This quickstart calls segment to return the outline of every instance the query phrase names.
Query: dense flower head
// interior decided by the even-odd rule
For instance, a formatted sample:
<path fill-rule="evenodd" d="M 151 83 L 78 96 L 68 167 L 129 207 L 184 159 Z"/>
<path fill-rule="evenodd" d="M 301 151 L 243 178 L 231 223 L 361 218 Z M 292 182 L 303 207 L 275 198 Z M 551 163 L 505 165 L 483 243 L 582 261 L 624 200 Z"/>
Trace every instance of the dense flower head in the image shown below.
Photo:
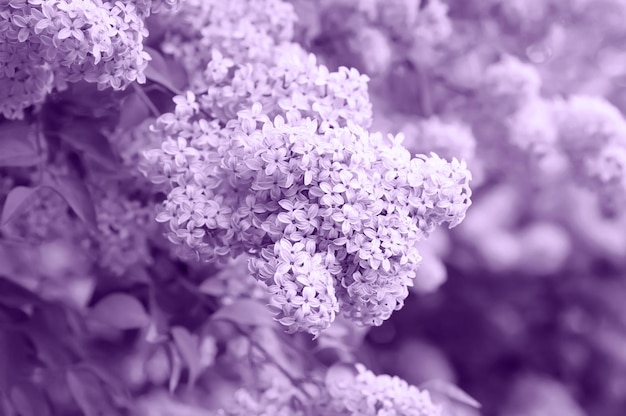
<path fill-rule="evenodd" d="M 327 414 L 342 416 L 442 416 L 442 408 L 433 402 L 428 391 L 419 389 L 396 376 L 382 375 L 376 375 L 362 365 L 357 363 L 358 374 L 349 382 L 337 383 L 336 388 L 328 391 L 330 400 L 321 407 Z"/>
<path fill-rule="evenodd" d="M 70 82 L 84 81 L 97 84 L 99 88 L 123 89 L 133 81 L 145 82 L 144 72 L 150 57 L 143 49 L 142 42 L 148 35 L 143 19 L 153 11 L 160 11 L 176 5 L 177 1 L 171 0 L 153 2 L 148 0 L 137 1 L 65 0 L 32 0 L 0 5 L 0 110 L 6 118 L 21 118 L 25 107 L 41 103 L 54 88 L 63 89 Z"/>
<path fill-rule="evenodd" d="M 346 126 L 348 120 L 367 128 L 371 124 L 372 110 L 367 89 L 368 77 L 353 68 L 341 67 L 336 71 L 331 72 L 323 65 L 318 64 L 315 55 L 307 53 L 299 45 L 292 43 L 284 43 L 272 49 L 271 61 L 241 62 L 234 60 L 228 62 L 229 70 L 225 72 L 219 69 L 226 59 L 221 51 L 212 49 L 212 57 L 205 72 L 206 93 L 200 97 L 201 106 L 225 123 L 229 120 L 237 117 L 238 111 L 259 102 L 270 117 L 280 114 L 294 114 L 298 112 L 304 117 L 309 116 L 320 120 L 321 128 Z"/>
<path fill-rule="evenodd" d="M 448 16 L 448 6 L 444 1 L 438 0 L 428 0 L 424 5 L 419 12 L 416 26 L 411 29 L 414 41 L 418 47 L 421 45 L 436 45 L 446 41 L 447 38 L 451 36 L 452 32 L 452 23 Z M 413 3 L 408 0 L 407 4 Z"/>
<path fill-rule="evenodd" d="M 210 122 L 200 116 L 194 94 L 175 97 L 176 110 L 158 118 L 153 130 L 165 138 L 161 148 L 148 151 L 145 172 L 153 182 L 168 185 L 169 193 L 156 220 L 169 224 L 169 240 L 188 248 L 203 260 L 213 261 L 248 253 L 252 255 L 251 269 L 255 277 L 269 285 L 273 306 L 278 312 L 277 319 L 292 331 L 305 330 L 316 335 L 331 324 L 338 310 L 360 324 L 379 325 L 403 304 L 420 258 L 414 244 L 445 222 L 455 227 L 463 218 L 470 203 L 469 172 L 464 163 L 454 159 L 449 163 L 435 155 L 414 157 L 401 145 L 402 136 L 385 138 L 380 134 L 372 134 L 348 120 L 345 127 L 324 126 L 324 116 L 311 110 L 312 119 L 293 108 L 270 119 L 260 102 L 238 112 L 237 117 L 223 126 L 216 120 Z"/>
<path fill-rule="evenodd" d="M 509 133 L 509 140 L 517 147 L 522 150 L 538 156 L 544 155 L 550 152 L 555 146 L 558 139 L 558 130 L 553 112 L 552 102 L 539 98 L 528 100 L 507 122 Z"/>
<path fill-rule="evenodd" d="M 573 159 L 579 159 L 591 155 L 597 155 L 600 150 L 610 143 L 617 143 L 626 144 L 626 122 L 619 109 L 605 99 L 600 97 L 584 95 L 574 95 L 565 100 L 555 102 L 554 109 L 557 125 L 560 145 L 567 154 Z"/>
<path fill-rule="evenodd" d="M 268 389 L 262 392 L 255 392 L 244 389 L 242 389 L 235 392 L 234 400 L 232 404 L 224 409 L 219 409 L 215 416 L 305 416 L 306 414 L 303 410 L 294 408 L 292 401 L 289 398 L 285 399 L 285 392 L 280 389 Z"/>
<path fill-rule="evenodd" d="M 420 5 L 422 0 L 393 0 L 389 1 L 371 0 L 349 0 L 345 3 L 354 3 L 358 10 L 366 15 L 368 19 L 372 22 L 380 25 L 391 32 L 394 36 L 405 37 L 409 35 L 411 29 L 415 28 L 418 20 Z M 331 7 L 333 2 L 327 1 Z"/>
<path fill-rule="evenodd" d="M 132 200 L 120 190 L 118 186 L 113 186 L 109 183 L 100 183 L 101 188 L 93 187 L 94 201 L 97 205 L 97 226 L 98 232 L 94 235 L 93 242 L 94 248 L 98 254 L 98 265 L 116 276 L 121 276 L 139 267 L 144 267 L 152 263 L 152 258 L 149 242 L 155 233 L 154 213 L 153 208 L 149 207 L 137 200 Z"/>
<path fill-rule="evenodd" d="M 296 16 L 291 4 L 278 0 L 236 0 L 232 1 L 210 0 L 188 0 L 183 3 L 179 11 L 168 23 L 166 37 L 163 46 L 165 52 L 175 57 L 182 63 L 190 77 L 190 84 L 193 90 L 203 89 L 207 86 L 203 74 L 209 62 L 213 61 L 209 69 L 215 76 L 225 76 L 233 62 L 241 64 L 256 62 L 266 62 L 271 58 L 275 45 L 291 40 Z"/>
<path fill-rule="evenodd" d="M 274 1 L 261 2 L 266 9 L 250 14 L 250 1 L 241 0 L 228 5 L 219 2 L 189 3 L 182 12 L 189 27 L 214 23 L 202 30 L 203 36 L 188 43 L 207 52 L 211 59 L 199 61 L 196 53 L 186 52 L 173 40 L 185 38 L 186 27 L 174 28 L 169 35 L 172 54 L 181 58 L 191 78 L 191 91 L 174 98 L 176 108 L 157 119 L 152 131 L 164 141 L 160 149 L 148 150 L 143 170 L 152 182 L 161 186 L 168 195 L 156 219 L 168 225 L 168 239 L 199 260 L 224 262 L 245 253 L 251 255 L 250 269 L 254 277 L 267 285 L 276 319 L 291 331 L 307 331 L 316 337 L 331 324 L 339 312 L 362 325 L 379 325 L 402 307 L 421 257 L 414 245 L 446 221 L 453 227 L 463 219 L 472 195 L 468 185 L 471 176 L 464 163 L 454 159 L 449 163 L 435 155 L 414 158 L 401 144 L 403 138 L 369 133 L 373 111 L 367 88 L 368 77 L 353 68 L 341 67 L 332 72 L 297 44 L 289 42 L 292 32 L 290 20 L 277 20 L 277 16 L 291 16 L 291 7 Z M 255 52 L 250 42 L 265 41 Z"/>
<path fill-rule="evenodd" d="M 539 96 L 541 85 L 541 79 L 537 70 L 534 66 L 523 62 L 518 58 L 511 55 L 504 55 L 500 60 L 487 67 L 482 83 L 482 87 L 480 91 L 481 96 L 490 112 L 494 111 L 499 115 L 508 116 L 518 111 L 530 100 Z"/>
<path fill-rule="evenodd" d="M 626 121 L 619 110 L 605 99 L 598 97 L 579 95 L 575 95 L 563 101 L 555 101 L 554 106 L 558 135 L 558 146 L 567 157 L 570 162 L 575 176 L 583 185 L 596 190 L 607 207 L 621 205 L 626 197 Z"/>
<path fill-rule="evenodd" d="M 142 16 L 146 17 L 152 14 L 161 13 L 170 13 L 178 11 L 181 5 L 182 0 L 124 0 L 124 3 L 132 4 L 136 7 L 140 14 Z"/>

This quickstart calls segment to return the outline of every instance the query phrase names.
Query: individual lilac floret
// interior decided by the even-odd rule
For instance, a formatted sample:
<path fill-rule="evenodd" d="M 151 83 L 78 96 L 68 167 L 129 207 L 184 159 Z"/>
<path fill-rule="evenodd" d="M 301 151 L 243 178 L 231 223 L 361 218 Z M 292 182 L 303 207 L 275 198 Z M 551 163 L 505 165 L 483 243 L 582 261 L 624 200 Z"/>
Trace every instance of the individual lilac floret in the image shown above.
<path fill-rule="evenodd" d="M 326 413 L 341 416 L 443 416 L 442 408 L 433 402 L 428 391 L 419 389 L 396 376 L 382 375 L 376 375 L 362 365 L 358 364 L 356 366 L 358 373 L 354 379 L 348 379 L 344 382 L 338 382 L 335 388 L 328 391 L 331 400 L 321 406 Z"/>
<path fill-rule="evenodd" d="M 320 131 L 321 114 L 311 112 L 315 119 L 305 117 L 295 108 L 287 112 L 287 120 L 280 114 L 270 118 L 259 103 L 238 112 L 237 117 L 223 126 L 217 121 L 209 122 L 199 116 L 199 107 L 193 94 L 176 97 L 176 112 L 162 115 L 153 129 L 164 137 L 162 148 L 146 152 L 147 162 L 144 169 L 150 179 L 170 189 L 156 221 L 169 223 L 169 240 L 186 248 L 202 260 L 216 261 L 246 253 L 253 255 L 251 268 L 255 277 L 269 285 L 273 305 L 279 312 L 277 318 L 291 330 L 306 330 L 316 335 L 331 324 L 338 310 L 360 324 L 379 325 L 403 305 L 420 259 L 415 244 L 444 222 L 453 227 L 463 220 L 470 203 L 469 172 L 464 163 L 454 159 L 449 163 L 435 155 L 413 157 L 401 144 L 402 136 L 385 139 L 379 134 L 372 134 L 348 120 L 345 127 L 327 127 Z"/>

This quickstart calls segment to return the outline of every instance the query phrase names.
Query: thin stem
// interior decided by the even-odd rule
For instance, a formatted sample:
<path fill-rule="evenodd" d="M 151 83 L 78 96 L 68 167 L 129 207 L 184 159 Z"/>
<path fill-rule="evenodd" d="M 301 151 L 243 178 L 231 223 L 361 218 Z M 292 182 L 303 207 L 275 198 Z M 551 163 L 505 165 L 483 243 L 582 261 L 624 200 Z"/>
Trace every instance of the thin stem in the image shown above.
<path fill-rule="evenodd" d="M 135 83 L 132 83 L 133 87 L 138 95 L 145 104 L 146 104 L 153 116 L 158 118 L 161 114 L 152 101 L 141 87 Z"/>
<path fill-rule="evenodd" d="M 183 92 L 176 89 L 170 86 L 160 82 L 153 79 L 151 79 L 151 81 L 158 85 L 163 89 L 171 94 L 175 96 L 184 94 L 183 93 Z M 213 117 L 208 113 L 204 110 L 200 108 L 199 112 L 205 115 L 208 119 L 212 119 Z"/>
<path fill-rule="evenodd" d="M 237 324 L 233 323 L 233 325 L 239 334 L 245 336 L 249 340 L 251 345 L 258 349 L 265 357 L 266 359 L 270 360 L 275 367 L 284 375 L 285 375 L 294 386 L 299 387 L 302 385 L 302 382 L 291 375 L 290 372 L 279 363 L 275 360 L 273 360 L 270 354 L 264 349 L 262 345 L 255 340 L 245 331 Z M 300 387 L 300 391 L 311 400 L 313 397 L 304 389 Z"/>

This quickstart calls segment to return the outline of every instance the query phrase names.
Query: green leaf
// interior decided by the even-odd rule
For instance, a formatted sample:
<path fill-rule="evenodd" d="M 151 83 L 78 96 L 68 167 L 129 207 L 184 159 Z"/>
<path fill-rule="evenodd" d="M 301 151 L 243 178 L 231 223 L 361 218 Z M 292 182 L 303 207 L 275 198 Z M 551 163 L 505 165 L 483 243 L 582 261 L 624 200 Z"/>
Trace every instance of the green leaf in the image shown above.
<path fill-rule="evenodd" d="M 20 167 L 33 166 L 37 164 L 42 160 L 38 153 L 33 139 L 31 126 L 24 122 L 19 121 L 17 122 L 9 122 L 0 124 L 0 166 L 9 167 Z"/>
<path fill-rule="evenodd" d="M 22 186 L 17 186 L 10 191 L 4 204 L 0 218 L 0 226 L 4 226 L 18 216 L 24 213 L 31 208 L 39 188 L 26 187 Z"/>
<path fill-rule="evenodd" d="M 225 285 L 221 280 L 214 277 L 210 277 L 205 280 L 200 284 L 198 288 L 199 292 L 205 294 L 213 296 L 220 296 L 224 295 L 226 290 Z"/>
<path fill-rule="evenodd" d="M 421 385 L 420 388 L 427 390 L 432 394 L 435 395 L 443 396 L 444 399 L 466 405 L 475 408 L 481 408 L 481 404 L 460 388 L 448 382 L 441 380 L 431 380 Z"/>
<path fill-rule="evenodd" d="M 104 385 L 101 382 L 93 373 L 84 369 L 77 368 L 66 371 L 66 380 L 69 390 L 77 405 L 81 409 L 85 416 L 111 416 L 119 414 L 114 407 Z"/>
<path fill-rule="evenodd" d="M 182 359 L 188 370 L 188 387 L 192 387 L 195 383 L 201 372 L 199 346 L 199 342 L 197 336 L 191 334 L 186 328 L 180 327 L 175 327 L 171 329 L 172 337 Z"/>
<path fill-rule="evenodd" d="M 255 328 L 249 334 L 250 339 L 258 345 L 262 346 L 263 350 L 278 364 L 295 378 L 302 378 L 306 377 L 305 362 L 303 359 L 309 357 L 302 357 L 299 351 L 288 347 L 289 343 L 295 343 L 295 340 L 287 334 L 285 334 L 283 328 L 277 328 L 260 326 Z"/>
<path fill-rule="evenodd" d="M 64 127 L 58 132 L 58 136 L 67 144 L 91 158 L 103 167 L 109 170 L 114 171 L 118 169 L 120 165 L 120 161 L 118 155 L 113 149 L 108 138 L 103 134 L 88 120 L 84 121 L 78 121 Z"/>
<path fill-rule="evenodd" d="M 170 393 L 174 393 L 180 381 L 182 373 L 182 363 L 181 358 L 177 349 L 175 346 L 170 344 L 169 347 L 171 367 L 170 379 L 168 385 Z"/>
<path fill-rule="evenodd" d="M 50 415 L 50 408 L 43 394 L 39 388 L 30 382 L 22 382 L 12 387 L 10 393 L 10 399 L 14 407 L 20 416 L 46 416 Z"/>
<path fill-rule="evenodd" d="M 262 326 L 271 326 L 275 324 L 272 313 L 260 302 L 250 299 L 239 299 L 231 304 L 223 306 L 212 315 L 212 320 L 225 320 L 239 325 Z"/>
<path fill-rule="evenodd" d="M 173 79 L 172 74 L 169 69 L 168 63 L 162 55 L 156 50 L 149 47 L 144 47 L 144 49 L 152 58 L 144 72 L 147 79 L 161 85 L 176 94 L 181 94 L 180 88 L 177 87 Z"/>
<path fill-rule="evenodd" d="M 45 186 L 49 187 L 58 193 L 68 204 L 79 218 L 86 224 L 93 229 L 97 229 L 97 219 L 95 207 L 91 196 L 85 184 L 80 178 L 79 174 L 71 175 L 50 175 L 44 182 Z"/>
<path fill-rule="evenodd" d="M 122 330 L 138 329 L 147 326 L 150 322 L 150 318 L 143 306 L 137 299 L 132 296 L 121 293 L 116 293 L 106 297 L 96 304 L 91 311 L 91 317 L 114 328 Z"/>
<path fill-rule="evenodd" d="M 150 111 L 146 103 L 138 93 L 134 92 L 126 97 L 122 103 L 121 115 L 117 127 L 118 131 L 127 132 L 142 124 L 141 123 L 150 116 Z"/>

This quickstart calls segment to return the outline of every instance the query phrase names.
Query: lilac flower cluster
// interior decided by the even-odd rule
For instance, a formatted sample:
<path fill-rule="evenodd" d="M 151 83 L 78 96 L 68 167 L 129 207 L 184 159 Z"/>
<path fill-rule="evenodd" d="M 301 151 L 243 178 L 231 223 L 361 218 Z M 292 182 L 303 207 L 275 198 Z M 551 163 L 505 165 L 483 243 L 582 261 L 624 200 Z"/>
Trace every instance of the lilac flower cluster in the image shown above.
<path fill-rule="evenodd" d="M 152 11 L 164 10 L 176 4 L 177 0 L 150 1 L 144 0 L 137 2 L 129 1 L 81 0 L 72 1 L 58 0 L 14 0 L 0 3 L 0 111 L 6 118 L 22 118 L 25 107 L 41 103 L 54 88 L 62 89 L 70 82 L 85 81 L 97 84 L 100 89 L 108 88 L 121 89 L 134 81 L 145 82 L 144 72 L 150 57 L 143 49 L 142 43 L 148 34 L 143 19 Z"/>
<path fill-rule="evenodd" d="M 163 13 L 174 13 L 178 11 L 180 7 L 181 0 L 123 0 L 122 3 L 134 5 L 141 16 L 145 18 L 152 14 Z"/>
<path fill-rule="evenodd" d="M 190 77 L 190 84 L 193 91 L 206 90 L 208 79 L 219 83 L 229 74 L 229 70 L 236 62 L 240 65 L 256 62 L 272 62 L 273 51 L 276 45 L 290 41 L 293 35 L 293 27 L 296 17 L 293 8 L 289 3 L 279 0 L 237 0 L 231 1 L 209 0 L 186 0 L 182 8 L 172 19 L 167 21 L 166 39 L 162 46 L 163 51 L 173 56 L 182 63 Z M 248 80 L 247 83 L 266 82 L 260 75 Z M 211 76 L 206 79 L 203 73 L 210 70 Z M 208 70 L 206 65 L 213 61 Z"/>
<path fill-rule="evenodd" d="M 305 404 L 300 404 L 299 409 L 294 405 L 296 403 L 294 394 L 293 387 L 286 386 L 281 383 L 276 383 L 261 391 L 253 391 L 246 389 L 240 389 L 235 392 L 234 401 L 228 406 L 217 411 L 215 416 L 246 416 L 250 415 L 267 416 L 306 416 Z"/>
<path fill-rule="evenodd" d="M 137 267 L 144 267 L 152 263 L 152 257 L 150 253 L 149 239 L 157 231 L 153 219 L 153 209 L 136 200 L 129 199 L 127 195 L 117 187 L 105 184 L 109 189 L 103 192 L 96 189 L 92 192 L 95 201 L 98 207 L 97 218 L 98 232 L 92 238 L 94 246 L 98 254 L 98 263 L 102 268 L 111 272 L 116 276 L 121 276 Z"/>
<path fill-rule="evenodd" d="M 349 120 L 358 125 L 367 128 L 371 124 L 372 109 L 367 90 L 368 77 L 353 69 L 342 67 L 335 72 L 331 72 L 323 65 L 318 65 L 315 56 L 307 53 L 297 44 L 283 44 L 274 48 L 271 65 L 261 62 L 233 65 L 232 76 L 224 77 L 216 76 L 215 67 L 225 60 L 220 52 L 215 52 L 205 74 L 205 78 L 210 80 L 206 94 L 201 97 L 202 106 L 210 111 L 212 115 L 225 123 L 231 119 L 236 118 L 239 110 L 259 102 L 270 117 L 283 113 L 300 113 L 302 116 L 320 118 L 320 128 L 345 127 Z"/>
<path fill-rule="evenodd" d="M 626 121 L 619 110 L 603 98 L 590 96 L 575 95 L 564 101 L 558 101 L 553 104 L 559 140 L 559 147 L 568 158 L 575 174 L 582 183 L 590 188 L 598 190 L 603 200 L 609 205 L 622 204 L 626 195 Z"/>
<path fill-rule="evenodd" d="M 345 369 L 351 373 L 336 377 L 329 371 L 326 377 L 327 381 L 325 385 L 319 385 L 314 394 L 304 395 L 292 387 L 276 381 L 263 390 L 244 389 L 237 390 L 233 402 L 218 411 L 216 416 L 275 415 L 322 415 L 345 416 L 443 416 L 443 408 L 434 403 L 428 391 L 419 389 L 396 376 L 376 375 L 361 364 L 355 364 L 356 371 Z"/>
<path fill-rule="evenodd" d="M 535 67 L 523 62 L 517 57 L 510 55 L 505 55 L 498 61 L 488 66 L 486 69 L 480 91 L 481 95 L 481 100 L 489 107 L 489 111 L 496 111 L 496 114 L 505 118 L 512 115 L 528 104 L 530 100 L 539 96 L 541 84 L 541 79 Z"/>
<path fill-rule="evenodd" d="M 329 389 L 330 400 L 319 407 L 325 412 L 319 414 L 331 414 L 339 416 L 380 416 L 384 415 L 421 416 L 443 416 L 442 408 L 434 404 L 428 391 L 419 389 L 396 376 L 382 375 L 376 375 L 362 365 L 356 364 L 358 374 L 347 382 L 338 382 L 334 389 Z"/>
<path fill-rule="evenodd" d="M 304 118 L 296 109 L 270 119 L 259 102 L 241 112 L 225 126 L 198 117 L 199 106 L 192 93 L 176 98 L 176 111 L 158 118 L 155 128 L 165 139 L 161 148 L 147 152 L 146 173 L 153 182 L 168 185 L 169 195 L 156 219 L 169 225 L 168 239 L 192 250 L 203 260 L 212 261 L 245 253 L 254 254 L 250 268 L 257 279 L 266 283 L 272 296 L 272 306 L 279 311 L 278 319 L 292 331 L 306 330 L 316 335 L 330 325 L 339 310 L 360 324 L 379 325 L 403 304 L 420 258 L 414 244 L 444 222 L 454 226 L 461 222 L 470 203 L 469 174 L 464 163 L 454 160 L 449 163 L 435 155 L 414 157 L 393 136 L 389 145 L 380 134 L 372 134 L 348 120 L 346 127 L 320 128 L 318 119 Z"/>
<path fill-rule="evenodd" d="M 317 37 L 332 45 L 336 51 L 341 51 L 338 65 L 347 65 L 346 61 L 370 75 L 384 79 L 397 69 L 394 65 L 409 61 L 429 66 L 433 64 L 439 54 L 438 50 L 452 33 L 452 26 L 448 14 L 448 6 L 442 0 L 433 0 L 426 2 L 418 0 L 394 0 L 390 1 L 372 0 L 353 0 L 331 1 L 319 1 L 314 7 L 318 16 L 318 27 L 312 27 L 304 30 L 310 38 Z M 337 61 L 336 57 L 329 56 L 331 61 Z M 311 44 L 314 39 L 304 39 Z M 307 24 L 299 22 L 300 26 Z"/>

